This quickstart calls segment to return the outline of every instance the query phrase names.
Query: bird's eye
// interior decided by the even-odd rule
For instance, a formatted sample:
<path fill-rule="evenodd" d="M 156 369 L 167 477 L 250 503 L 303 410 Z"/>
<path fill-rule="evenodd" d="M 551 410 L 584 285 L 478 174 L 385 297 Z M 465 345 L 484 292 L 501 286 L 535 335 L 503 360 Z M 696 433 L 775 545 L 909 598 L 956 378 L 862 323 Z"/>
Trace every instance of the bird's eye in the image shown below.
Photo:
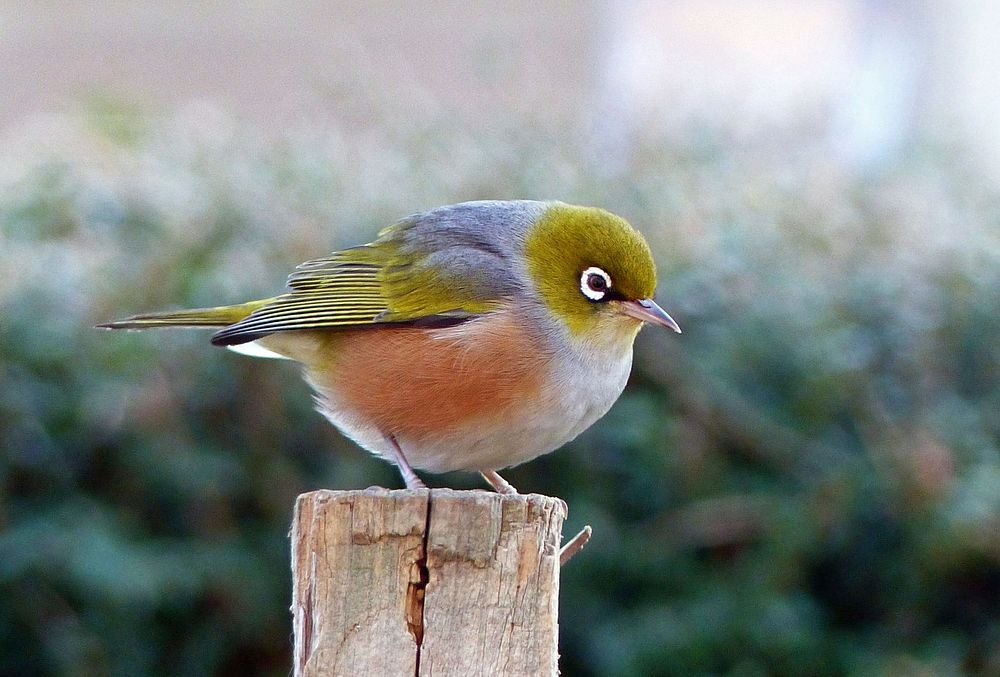
<path fill-rule="evenodd" d="M 597 267 L 589 267 L 582 272 L 580 280 L 580 290 L 586 298 L 592 301 L 599 301 L 603 299 L 612 285 L 610 276 L 603 270 Z"/>

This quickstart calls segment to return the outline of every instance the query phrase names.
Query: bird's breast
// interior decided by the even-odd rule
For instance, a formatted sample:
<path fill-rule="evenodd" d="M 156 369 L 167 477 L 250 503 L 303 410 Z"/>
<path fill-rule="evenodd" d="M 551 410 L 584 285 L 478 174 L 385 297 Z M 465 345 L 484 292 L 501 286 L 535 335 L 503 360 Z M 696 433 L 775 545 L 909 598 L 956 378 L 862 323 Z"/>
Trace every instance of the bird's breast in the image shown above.
<path fill-rule="evenodd" d="M 520 463 L 557 448 L 580 433 L 608 410 L 625 385 L 631 361 L 631 348 L 609 359 L 584 359 L 572 351 L 558 350 L 517 313 L 507 309 L 448 328 L 424 328 L 411 326 L 366 328 L 314 334 L 315 347 L 303 352 L 308 378 L 317 391 L 319 408 L 336 426 L 364 447 L 381 455 L 387 455 L 386 434 L 395 436 L 413 467 L 439 472 L 463 469 L 503 468 Z"/>
<path fill-rule="evenodd" d="M 432 329 L 408 326 L 352 330 L 332 335 L 322 364 L 309 365 L 310 376 L 319 389 L 340 407 L 356 412 L 387 433 L 422 438 L 455 427 L 465 421 L 504 414 L 538 398 L 546 375 L 546 357 L 533 347 L 525 333 L 508 313 L 487 319 L 476 319 L 448 329 Z"/>

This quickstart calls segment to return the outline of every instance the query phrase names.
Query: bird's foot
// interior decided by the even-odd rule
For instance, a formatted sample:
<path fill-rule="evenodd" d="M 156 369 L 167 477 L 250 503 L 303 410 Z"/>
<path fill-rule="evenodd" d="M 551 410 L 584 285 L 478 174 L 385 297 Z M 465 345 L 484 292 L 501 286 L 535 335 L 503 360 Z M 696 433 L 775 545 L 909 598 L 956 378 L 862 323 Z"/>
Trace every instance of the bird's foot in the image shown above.
<path fill-rule="evenodd" d="M 516 488 L 499 475 L 495 470 L 481 470 L 480 473 L 483 477 L 497 493 L 511 496 L 519 494 Z"/>
<path fill-rule="evenodd" d="M 392 434 L 388 434 L 384 437 L 390 442 L 390 446 L 393 453 L 394 460 L 404 480 L 407 489 L 414 490 L 429 488 L 417 475 L 406 459 L 404 454 L 396 438 Z"/>

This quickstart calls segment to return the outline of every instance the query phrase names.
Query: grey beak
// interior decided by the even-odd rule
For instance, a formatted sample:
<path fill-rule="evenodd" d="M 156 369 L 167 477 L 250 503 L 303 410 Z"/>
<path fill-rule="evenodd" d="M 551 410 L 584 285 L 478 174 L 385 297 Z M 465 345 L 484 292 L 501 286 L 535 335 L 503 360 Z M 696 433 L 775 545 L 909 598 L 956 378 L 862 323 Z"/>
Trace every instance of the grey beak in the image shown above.
<path fill-rule="evenodd" d="M 675 320 L 651 299 L 642 299 L 640 300 L 622 302 L 621 309 L 624 314 L 644 322 L 670 328 L 677 333 L 682 333 L 680 328 Z"/>

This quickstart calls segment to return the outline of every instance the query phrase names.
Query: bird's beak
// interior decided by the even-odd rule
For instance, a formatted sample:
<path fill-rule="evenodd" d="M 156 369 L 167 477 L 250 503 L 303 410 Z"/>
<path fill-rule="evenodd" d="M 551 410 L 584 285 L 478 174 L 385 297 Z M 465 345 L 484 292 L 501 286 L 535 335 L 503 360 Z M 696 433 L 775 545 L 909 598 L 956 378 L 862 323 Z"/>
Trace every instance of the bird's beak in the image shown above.
<path fill-rule="evenodd" d="M 641 321 L 669 328 L 680 334 L 681 330 L 677 322 L 651 299 L 642 299 L 633 301 L 623 301 L 620 305 L 621 312 L 626 315 Z"/>

